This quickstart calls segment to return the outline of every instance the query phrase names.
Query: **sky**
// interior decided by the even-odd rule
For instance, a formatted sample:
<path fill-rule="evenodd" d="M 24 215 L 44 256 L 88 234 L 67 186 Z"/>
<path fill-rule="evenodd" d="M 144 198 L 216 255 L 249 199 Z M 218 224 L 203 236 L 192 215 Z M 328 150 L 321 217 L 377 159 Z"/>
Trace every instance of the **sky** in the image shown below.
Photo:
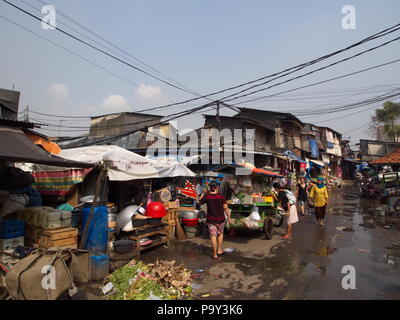
<path fill-rule="evenodd" d="M 400 22 L 400 0 L 269 1 L 265 0 L 240 1 L 236 0 L 121 0 L 117 2 L 101 0 L 46 0 L 56 8 L 56 26 L 76 34 L 70 27 L 93 38 L 95 37 L 63 17 L 63 13 L 141 61 L 200 94 L 206 94 L 259 78 L 316 58 L 349 45 Z M 50 136 L 84 134 L 89 123 L 87 119 L 43 116 L 32 112 L 72 116 L 90 116 L 123 111 L 134 111 L 193 98 L 191 94 L 176 89 L 87 47 L 55 30 L 44 30 L 39 22 L 13 8 L 0 0 L 0 88 L 21 91 L 20 112 L 29 106 L 31 120 L 53 124 L 40 131 Z M 386 93 L 400 85 L 400 62 L 342 79 L 254 102 L 241 104 L 240 99 L 231 102 L 238 106 L 284 112 L 341 106 Z M 267 90 L 252 97 L 276 93 L 338 76 L 400 58 L 400 40 L 384 47 L 323 71 Z M 383 105 L 379 103 L 337 113 L 314 116 L 300 116 L 301 120 L 329 127 L 351 138 L 352 143 L 357 143 L 359 139 L 374 138 L 367 126 L 375 107 Z M 300 74 L 328 64 L 399 36 L 399 31 L 391 35 L 368 43 L 295 74 Z M 181 131 L 200 127 L 203 123 L 202 111 L 178 120 L 178 126 Z M 45 16 L 40 11 L 43 6 L 42 0 L 7 0 L 40 17 Z M 345 30 L 342 26 L 342 8 L 345 4 L 355 7 L 355 30 Z M 156 114 L 166 115 L 204 104 L 208 100 L 201 100 L 153 112 Z M 9 22 L 4 17 L 69 50 L 64 50 Z M 222 115 L 234 115 L 229 109 L 221 109 Z M 92 41 L 77 34 L 83 40 Z M 140 66 L 136 60 L 134 66 Z"/>

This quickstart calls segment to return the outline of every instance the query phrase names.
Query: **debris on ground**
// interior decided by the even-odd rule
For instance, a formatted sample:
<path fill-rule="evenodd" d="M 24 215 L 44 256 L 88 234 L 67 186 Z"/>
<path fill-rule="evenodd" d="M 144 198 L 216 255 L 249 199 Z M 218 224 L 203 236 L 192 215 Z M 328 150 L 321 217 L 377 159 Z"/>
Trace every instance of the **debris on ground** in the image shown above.
<path fill-rule="evenodd" d="M 350 232 L 354 232 L 354 231 L 353 227 L 336 227 L 337 230 L 341 231 Z"/>
<path fill-rule="evenodd" d="M 110 282 L 106 284 L 102 289 L 103 294 L 105 295 L 112 291 L 114 287 L 113 283 L 111 282 Z"/>
<path fill-rule="evenodd" d="M 226 253 L 231 253 L 235 251 L 235 249 L 233 248 L 225 248 L 223 251 Z"/>
<path fill-rule="evenodd" d="M 371 253 L 371 250 L 367 249 L 357 249 L 357 252 L 366 253 Z"/>
<path fill-rule="evenodd" d="M 110 275 L 109 279 L 114 287 L 112 294 L 110 295 L 110 299 L 115 300 L 167 300 L 186 299 L 190 297 L 192 289 L 192 285 L 191 272 L 182 265 L 175 265 L 175 261 L 170 261 L 158 260 L 154 263 L 145 265 L 143 262 L 133 260 L 125 266 L 115 271 Z"/>

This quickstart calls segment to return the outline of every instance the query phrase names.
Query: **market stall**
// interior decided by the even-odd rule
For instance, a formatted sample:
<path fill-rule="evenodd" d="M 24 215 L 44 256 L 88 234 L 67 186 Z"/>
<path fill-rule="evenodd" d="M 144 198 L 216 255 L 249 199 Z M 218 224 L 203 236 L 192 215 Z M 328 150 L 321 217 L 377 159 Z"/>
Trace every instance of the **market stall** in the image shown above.
<path fill-rule="evenodd" d="M 379 172 L 375 180 L 379 195 L 380 200 L 384 202 L 388 207 L 390 213 L 400 212 L 400 149 L 398 149 L 382 157 L 372 161 L 369 164 L 370 166 L 375 167 L 376 171 Z M 392 171 L 390 172 L 384 172 L 386 171 Z"/>
<path fill-rule="evenodd" d="M 217 171 L 224 174 L 223 181 L 221 187 L 232 213 L 233 223 L 227 227 L 231 235 L 235 235 L 239 230 L 263 230 L 267 239 L 271 239 L 273 234 L 274 227 L 279 227 L 283 222 L 283 216 L 278 208 L 278 204 L 273 199 L 271 187 L 273 180 L 283 178 L 283 176 L 275 172 L 260 168 L 256 168 L 250 164 L 234 164 L 218 168 Z M 240 170 L 241 176 L 236 175 L 236 170 Z"/>

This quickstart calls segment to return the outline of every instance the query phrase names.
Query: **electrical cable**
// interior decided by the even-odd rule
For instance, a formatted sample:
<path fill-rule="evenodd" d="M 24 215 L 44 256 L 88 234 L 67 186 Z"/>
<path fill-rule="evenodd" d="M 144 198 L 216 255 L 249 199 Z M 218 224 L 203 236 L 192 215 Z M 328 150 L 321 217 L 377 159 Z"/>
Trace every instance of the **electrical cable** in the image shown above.
<path fill-rule="evenodd" d="M 83 25 L 75 19 L 72 18 L 59 9 L 57 9 L 57 13 L 69 21 L 91 34 L 95 37 L 101 40 L 125 55 L 132 61 L 133 60 L 140 64 L 145 68 L 149 69 L 164 77 L 170 81 L 192 92 L 194 95 L 201 96 L 200 94 L 177 81 L 170 77 L 138 58 L 132 55 L 106 39 L 85 26 Z M 115 53 L 116 51 L 100 44 L 99 42 L 76 30 L 77 29 L 72 29 L 69 25 L 69 28 L 82 35 L 94 42 Z M 40 0 L 35 0 L 39 3 L 43 5 L 48 5 L 48 3 Z M 19 0 L 21 1 L 25 3 L 25 0 Z M 119 53 L 118 54 L 124 56 Z"/>
<path fill-rule="evenodd" d="M 111 58 L 124 64 L 125 65 L 134 69 L 155 79 L 179 90 L 188 93 L 193 94 L 193 93 L 170 82 L 162 79 L 124 60 L 119 58 L 114 55 L 107 52 L 81 39 L 62 29 L 51 25 L 50 23 L 44 22 L 56 30 L 81 43 L 101 53 L 106 55 Z M 43 22 L 40 18 L 18 6 L 6 0 L 2 0 L 7 4 L 37 20 Z M 203 96 L 197 98 L 202 100 Z"/>
<path fill-rule="evenodd" d="M 326 69 L 339 64 L 355 58 L 367 53 L 385 46 L 396 41 L 400 40 L 400 36 L 391 40 L 379 45 L 363 51 L 346 58 L 337 61 L 325 66 L 321 67 L 300 75 L 261 89 L 255 90 L 245 94 L 235 97 L 231 97 L 236 95 L 239 93 L 232 94 L 221 99 L 220 100 L 225 102 L 229 102 L 260 92 L 270 89 L 274 87 L 282 85 L 287 83 L 307 76 Z M 280 76 L 270 80 L 257 85 L 252 87 L 253 88 L 266 84 L 277 79 L 281 77 Z M 245 89 L 240 92 L 246 91 Z M 233 98 L 227 99 L 229 97 Z"/>
<path fill-rule="evenodd" d="M 345 78 L 354 75 L 358 74 L 375 69 L 393 64 L 399 62 L 400 62 L 400 59 L 396 59 L 391 61 L 360 70 L 335 77 L 325 80 L 302 86 L 272 94 L 244 101 L 236 102 L 236 104 L 242 104 L 271 97 L 294 91 L 311 87 L 321 84 Z"/>
<path fill-rule="evenodd" d="M 396 28 L 400 25 L 400 23 L 381 31 L 345 48 L 313 60 L 291 68 L 287 69 L 276 74 L 271 75 L 264 77 L 233 87 L 217 92 L 219 93 L 238 88 L 239 87 L 260 81 L 261 80 L 293 69 L 300 68 L 316 63 L 340 53 L 355 47 L 362 44 L 388 34 L 397 30 Z M 144 73 L 149 74 L 147 72 L 130 64 L 125 61 L 106 52 L 90 44 L 59 28 L 52 26 L 57 30 L 78 41 L 96 50 L 105 54 L 110 57 L 115 59 L 129 66 L 139 70 Z M 2 1 L 22 12 L 28 15 L 37 20 L 42 21 L 42 20 L 29 12 L 6 0 Z M 190 99 L 185 101 L 179 102 L 179 104 L 187 103 L 193 101 L 204 98 L 211 96 L 209 95 L 214 95 L 217 93 L 211 93 L 213 94 L 204 95 L 200 97 L 194 98 L 195 100 Z M 166 107 L 170 105 L 155 107 L 143 110 L 137 111 L 140 112 L 154 110 L 162 107 Z M 180 90 L 187 91 L 172 84 L 168 82 L 167 83 Z M 157 78 L 159 80 L 165 82 L 164 80 Z M 47 24 L 51 26 L 48 22 Z"/>

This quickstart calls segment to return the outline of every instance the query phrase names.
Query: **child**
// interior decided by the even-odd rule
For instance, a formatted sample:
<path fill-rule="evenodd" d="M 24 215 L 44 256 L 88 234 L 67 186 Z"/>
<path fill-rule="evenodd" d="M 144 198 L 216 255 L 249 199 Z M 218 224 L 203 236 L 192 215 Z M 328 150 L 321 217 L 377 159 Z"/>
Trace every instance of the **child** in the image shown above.
<path fill-rule="evenodd" d="M 292 192 L 283 188 L 279 183 L 274 183 L 273 188 L 278 191 L 277 194 L 277 199 L 285 211 L 287 216 L 288 216 L 287 223 L 287 231 L 285 235 L 281 238 L 286 240 L 291 239 L 292 235 L 292 226 L 293 224 L 298 222 L 298 218 L 296 206 L 296 200 Z"/>

